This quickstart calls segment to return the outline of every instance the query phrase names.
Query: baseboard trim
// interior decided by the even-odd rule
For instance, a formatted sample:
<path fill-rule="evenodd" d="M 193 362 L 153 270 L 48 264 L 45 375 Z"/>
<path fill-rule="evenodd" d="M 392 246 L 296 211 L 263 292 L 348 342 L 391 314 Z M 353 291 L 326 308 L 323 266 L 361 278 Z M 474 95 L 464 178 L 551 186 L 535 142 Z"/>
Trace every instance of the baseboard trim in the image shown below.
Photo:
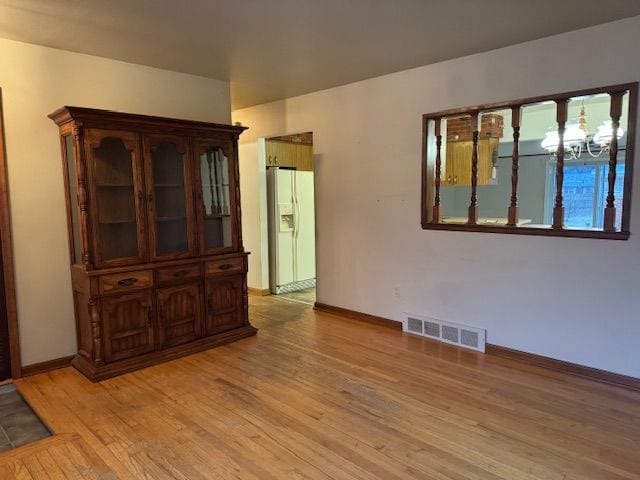
<path fill-rule="evenodd" d="M 248 287 L 248 293 L 249 295 L 260 296 L 266 296 L 271 294 L 270 289 L 259 289 L 251 287 Z"/>
<path fill-rule="evenodd" d="M 505 358 L 554 371 L 576 376 L 606 384 L 633 390 L 640 391 L 640 378 L 637 378 L 580 365 L 509 348 L 491 344 L 487 344 L 485 354 Z M 343 308 L 317 302 L 313 305 L 315 310 L 396 329 L 402 331 L 402 323 L 388 319 Z"/>
<path fill-rule="evenodd" d="M 313 309 L 323 312 L 345 317 L 352 319 L 374 324 L 379 325 L 398 330 L 402 330 L 402 324 L 403 323 L 381 317 L 351 310 L 322 303 L 316 302 Z"/>
<path fill-rule="evenodd" d="M 75 356 L 70 356 L 66 357 L 63 357 L 21 367 L 21 376 L 26 377 L 48 372 L 54 370 L 71 366 L 71 361 Z"/>
<path fill-rule="evenodd" d="M 552 358 L 491 344 L 486 344 L 486 351 L 487 354 L 525 363 L 555 371 L 569 374 L 607 384 L 634 390 L 640 391 L 640 379 L 628 376 L 581 365 Z"/>

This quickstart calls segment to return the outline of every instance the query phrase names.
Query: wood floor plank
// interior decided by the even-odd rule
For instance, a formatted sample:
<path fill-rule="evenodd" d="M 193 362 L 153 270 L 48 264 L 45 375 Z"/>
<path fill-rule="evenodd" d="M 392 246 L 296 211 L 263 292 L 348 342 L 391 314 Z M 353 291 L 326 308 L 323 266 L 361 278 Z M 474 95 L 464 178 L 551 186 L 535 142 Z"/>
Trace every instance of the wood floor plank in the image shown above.
<path fill-rule="evenodd" d="M 206 479 L 289 480 L 640 480 L 640 393 L 441 344 L 390 329 L 316 311 L 303 304 L 264 297 L 250 297 L 250 316 L 260 331 L 256 337 L 94 384 L 70 367 L 17 381 L 20 392 L 56 434 L 48 439 L 0 454 L 0 479 L 138 479 L 201 480 Z"/>
<path fill-rule="evenodd" d="M 14 480 L 16 477 L 13 472 L 10 466 L 6 464 L 2 465 L 0 465 L 0 478 L 4 480 Z"/>
<path fill-rule="evenodd" d="M 13 476 L 8 478 L 14 478 L 17 480 L 33 480 L 34 476 L 33 478 L 30 473 L 29 473 L 25 464 L 20 460 L 16 460 L 10 464 L 11 469 Z"/>

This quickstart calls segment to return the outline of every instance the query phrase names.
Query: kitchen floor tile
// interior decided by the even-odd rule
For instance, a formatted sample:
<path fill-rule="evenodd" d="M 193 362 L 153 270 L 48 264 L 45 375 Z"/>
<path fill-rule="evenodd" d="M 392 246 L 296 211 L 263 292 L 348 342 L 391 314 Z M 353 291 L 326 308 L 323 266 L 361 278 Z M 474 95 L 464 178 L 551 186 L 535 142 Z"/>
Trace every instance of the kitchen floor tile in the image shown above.
<path fill-rule="evenodd" d="M 49 431 L 12 385 L 7 385 L 0 388 L 0 451 L 4 451 L 9 449 L 18 447 L 47 437 L 51 435 Z"/>

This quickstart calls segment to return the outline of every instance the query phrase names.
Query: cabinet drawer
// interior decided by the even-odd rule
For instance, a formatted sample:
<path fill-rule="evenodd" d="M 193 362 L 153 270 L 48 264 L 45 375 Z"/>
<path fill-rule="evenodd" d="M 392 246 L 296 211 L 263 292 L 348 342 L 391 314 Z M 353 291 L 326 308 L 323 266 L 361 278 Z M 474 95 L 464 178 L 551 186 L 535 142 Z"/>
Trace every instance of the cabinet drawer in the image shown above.
<path fill-rule="evenodd" d="M 174 283 L 178 281 L 196 279 L 200 278 L 203 272 L 203 268 L 202 264 L 188 264 L 172 267 L 162 268 L 156 270 L 156 278 L 159 285 L 164 285 Z"/>
<path fill-rule="evenodd" d="M 99 277 L 99 287 L 101 293 L 130 290 L 150 287 L 153 283 L 152 278 L 152 271 L 148 270 L 141 271 L 129 272 L 106 275 Z"/>
<path fill-rule="evenodd" d="M 230 258 L 214 260 L 207 262 L 206 267 L 206 274 L 209 275 L 218 273 L 235 272 L 240 272 L 244 271 L 244 266 L 243 257 L 237 257 L 235 258 Z"/>

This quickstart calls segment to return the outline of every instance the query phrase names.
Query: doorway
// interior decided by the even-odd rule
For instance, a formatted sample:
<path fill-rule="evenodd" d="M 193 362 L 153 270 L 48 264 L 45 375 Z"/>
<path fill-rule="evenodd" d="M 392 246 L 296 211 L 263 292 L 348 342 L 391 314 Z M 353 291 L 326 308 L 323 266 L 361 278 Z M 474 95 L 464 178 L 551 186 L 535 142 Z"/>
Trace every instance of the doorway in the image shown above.
<path fill-rule="evenodd" d="M 5 286 L 2 261 L 1 249 L 2 247 L 0 242 L 0 382 L 9 379 L 11 376 L 11 362 L 8 318 L 6 306 Z"/>
<path fill-rule="evenodd" d="M 0 383 L 11 378 L 19 378 L 21 374 L 15 292 L 15 284 L 13 266 L 13 257 L 10 214 L 9 207 L 8 180 L 7 173 L 5 135 L 2 96 L 2 92 L 0 88 Z"/>
<path fill-rule="evenodd" d="M 313 305 L 315 301 L 316 277 L 315 234 L 315 203 L 313 141 L 312 131 L 298 134 L 275 137 L 265 139 L 267 186 L 268 237 L 269 249 L 269 287 L 271 294 L 287 300 Z"/>

